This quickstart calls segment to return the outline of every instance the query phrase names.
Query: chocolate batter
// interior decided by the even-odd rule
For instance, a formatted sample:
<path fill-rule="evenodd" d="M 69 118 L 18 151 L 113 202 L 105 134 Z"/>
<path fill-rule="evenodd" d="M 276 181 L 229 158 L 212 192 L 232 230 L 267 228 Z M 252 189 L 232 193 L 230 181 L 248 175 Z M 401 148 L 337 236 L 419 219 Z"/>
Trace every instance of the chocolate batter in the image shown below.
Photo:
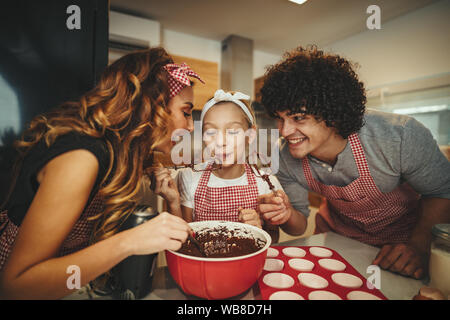
<path fill-rule="evenodd" d="M 214 258 L 233 257 L 245 255 L 255 252 L 263 248 L 266 242 L 260 239 L 255 239 L 252 234 L 243 230 L 230 230 L 224 226 L 211 229 L 207 228 L 197 231 L 195 237 L 200 243 L 207 258 Z M 188 239 L 182 246 L 178 252 L 183 254 L 200 257 L 203 257 L 198 248 Z"/>

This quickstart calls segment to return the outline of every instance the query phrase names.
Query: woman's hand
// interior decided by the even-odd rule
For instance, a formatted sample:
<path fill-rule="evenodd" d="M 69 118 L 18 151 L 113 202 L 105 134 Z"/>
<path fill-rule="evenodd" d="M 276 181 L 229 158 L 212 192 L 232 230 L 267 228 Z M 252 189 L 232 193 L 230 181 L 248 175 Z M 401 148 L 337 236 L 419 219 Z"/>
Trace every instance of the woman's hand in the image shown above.
<path fill-rule="evenodd" d="M 259 214 L 253 209 L 244 209 L 240 207 L 238 210 L 239 210 L 239 221 L 243 223 L 249 224 L 257 227 L 262 228 L 262 222 Z"/>
<path fill-rule="evenodd" d="M 154 170 L 152 174 L 154 175 L 155 179 L 154 178 L 151 184 L 156 183 L 150 187 L 154 190 L 155 194 L 162 196 L 169 204 L 180 204 L 180 198 L 176 183 L 171 176 L 170 170 L 166 168 L 161 167 Z"/>
<path fill-rule="evenodd" d="M 156 253 L 167 249 L 176 251 L 181 248 L 182 244 L 186 241 L 190 228 L 188 224 L 182 219 L 167 212 L 163 212 L 156 217 L 134 228 L 124 231 L 124 233 L 127 233 L 124 238 L 131 251 L 131 255 L 140 255 Z"/>

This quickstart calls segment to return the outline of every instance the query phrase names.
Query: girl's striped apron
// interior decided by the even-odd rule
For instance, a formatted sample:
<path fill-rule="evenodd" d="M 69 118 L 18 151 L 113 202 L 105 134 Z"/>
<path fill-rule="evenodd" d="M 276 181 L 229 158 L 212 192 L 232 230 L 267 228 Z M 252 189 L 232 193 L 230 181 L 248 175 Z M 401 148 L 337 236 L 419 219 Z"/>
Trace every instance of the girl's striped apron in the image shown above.
<path fill-rule="evenodd" d="M 213 220 L 234 221 L 239 222 L 239 207 L 246 209 L 257 209 L 258 191 L 255 176 L 249 165 L 245 164 L 245 170 L 248 182 L 248 185 L 238 186 L 216 187 L 207 187 L 211 172 L 210 170 L 204 171 L 199 181 L 199 183 L 194 195 L 194 221 Z"/>

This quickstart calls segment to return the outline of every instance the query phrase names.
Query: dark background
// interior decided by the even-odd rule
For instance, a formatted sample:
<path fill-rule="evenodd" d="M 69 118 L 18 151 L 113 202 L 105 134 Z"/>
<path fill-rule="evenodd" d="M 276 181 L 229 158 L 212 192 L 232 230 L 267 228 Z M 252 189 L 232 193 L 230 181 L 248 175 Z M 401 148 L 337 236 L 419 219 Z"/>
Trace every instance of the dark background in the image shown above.
<path fill-rule="evenodd" d="M 65 101 L 76 99 L 94 86 L 102 71 L 106 67 L 108 59 L 108 15 L 109 5 L 108 0 L 17 0 L 13 1 L 1 1 L 0 6 L 0 118 L 4 118 L 0 125 L 0 205 L 9 189 L 12 162 L 16 158 L 12 143 L 26 127 L 28 122 L 35 116 L 45 112 Z M 66 11 L 70 5 L 77 5 L 80 9 L 81 29 L 68 30 L 65 22 L 72 15 Z M 16 121 L 7 122 L 13 117 Z"/>

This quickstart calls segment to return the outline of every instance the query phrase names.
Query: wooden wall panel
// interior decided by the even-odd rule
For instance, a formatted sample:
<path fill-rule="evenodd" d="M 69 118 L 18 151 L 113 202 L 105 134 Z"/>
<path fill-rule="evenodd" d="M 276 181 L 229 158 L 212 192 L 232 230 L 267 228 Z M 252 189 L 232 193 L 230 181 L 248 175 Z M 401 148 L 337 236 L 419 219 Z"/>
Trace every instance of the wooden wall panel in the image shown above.
<path fill-rule="evenodd" d="M 254 81 L 254 96 L 255 101 L 260 103 L 261 101 L 261 97 L 260 90 L 262 87 L 264 83 L 264 76 L 257 78 Z"/>
<path fill-rule="evenodd" d="M 213 96 L 215 91 L 219 88 L 219 76 L 218 63 L 207 61 L 191 58 L 181 56 L 171 55 L 175 63 L 182 63 L 184 62 L 190 66 L 195 72 L 199 74 L 201 78 L 206 82 L 203 84 L 195 78 L 190 78 L 195 82 L 194 89 L 194 110 L 201 110 L 204 104 Z"/>

